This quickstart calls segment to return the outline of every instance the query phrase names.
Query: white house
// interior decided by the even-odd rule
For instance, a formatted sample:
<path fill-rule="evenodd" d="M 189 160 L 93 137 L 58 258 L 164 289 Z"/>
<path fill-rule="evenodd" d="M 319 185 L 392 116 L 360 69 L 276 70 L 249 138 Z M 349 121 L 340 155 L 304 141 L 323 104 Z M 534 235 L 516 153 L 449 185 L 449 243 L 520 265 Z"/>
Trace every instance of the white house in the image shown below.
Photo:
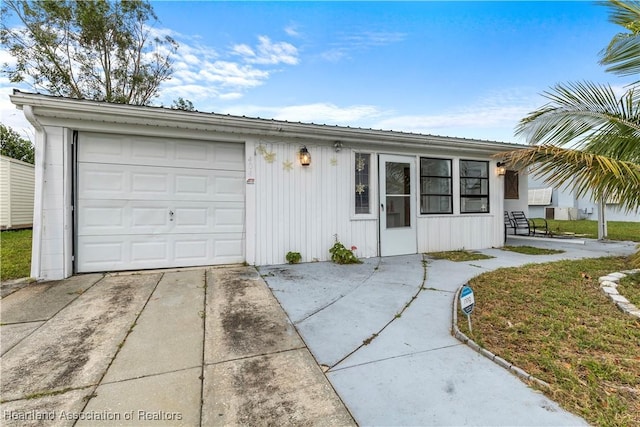
<path fill-rule="evenodd" d="M 0 229 L 3 230 L 29 228 L 32 227 L 33 219 L 34 197 L 34 165 L 18 160 L 4 156 L 0 156 Z"/>
<path fill-rule="evenodd" d="M 10 99 L 36 128 L 36 180 L 32 276 L 42 279 L 59 279 L 75 273 L 235 263 L 258 265 L 284 263 L 288 251 L 300 252 L 304 261 L 327 260 L 336 238 L 362 258 L 445 250 L 497 247 L 504 243 L 503 209 L 526 210 L 526 175 L 515 183 L 521 197 L 504 200 L 504 177 L 498 174 L 496 153 L 520 147 L 513 144 L 376 130 L 290 122 L 60 98 L 15 91 Z M 300 156 L 309 153 L 309 165 L 303 165 Z"/>
<path fill-rule="evenodd" d="M 584 197 L 577 197 L 574 191 L 568 188 L 556 188 L 546 185 L 543 179 L 529 176 L 529 216 L 533 218 L 539 218 L 569 220 L 584 219 L 596 221 L 598 219 L 599 203 L 594 201 L 590 191 Z M 605 202 L 605 217 L 607 221 L 625 221 L 636 222 L 640 221 L 640 210 L 628 211 L 621 209 L 619 204 L 613 198 Z"/>

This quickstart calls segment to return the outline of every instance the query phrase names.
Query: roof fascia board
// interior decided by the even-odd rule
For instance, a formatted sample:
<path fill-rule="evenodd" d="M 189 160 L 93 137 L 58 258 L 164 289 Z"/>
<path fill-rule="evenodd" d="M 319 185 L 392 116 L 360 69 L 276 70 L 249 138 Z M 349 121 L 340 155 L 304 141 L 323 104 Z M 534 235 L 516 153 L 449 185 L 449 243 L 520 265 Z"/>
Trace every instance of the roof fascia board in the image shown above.
<path fill-rule="evenodd" d="M 15 92 L 9 99 L 21 109 L 28 104 L 42 124 L 70 127 L 79 130 L 93 130 L 101 128 L 108 128 L 107 123 L 140 127 L 155 127 L 179 132 L 183 130 L 198 133 L 216 132 L 232 135 L 266 138 L 270 137 L 287 139 L 333 143 L 339 141 L 346 145 L 372 145 L 384 147 L 427 148 L 478 153 L 497 153 L 525 147 L 521 145 L 489 141 L 408 133 L 391 131 L 300 123 L 208 113 L 173 110 L 157 107 L 147 107 L 54 97 L 44 95 Z M 144 133 L 156 133 L 151 130 Z"/>

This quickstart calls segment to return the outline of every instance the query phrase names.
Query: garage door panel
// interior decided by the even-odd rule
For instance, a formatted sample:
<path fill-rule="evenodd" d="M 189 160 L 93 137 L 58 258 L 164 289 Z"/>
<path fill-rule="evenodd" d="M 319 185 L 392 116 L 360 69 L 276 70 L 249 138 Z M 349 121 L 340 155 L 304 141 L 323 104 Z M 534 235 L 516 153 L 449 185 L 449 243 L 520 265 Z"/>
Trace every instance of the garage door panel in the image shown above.
<path fill-rule="evenodd" d="M 166 239 L 163 238 L 159 240 L 155 239 L 142 241 L 133 241 L 131 245 L 131 261 L 135 263 L 155 262 L 160 262 L 165 263 L 169 259 L 168 254 Z"/>
<path fill-rule="evenodd" d="M 244 229 L 244 223 L 245 213 L 243 204 L 236 202 L 184 202 L 180 207 L 161 201 L 92 200 L 79 201 L 78 207 L 81 211 L 78 220 L 78 227 L 77 234 L 80 236 L 117 234 L 128 235 L 157 234 L 229 233 L 242 233 Z"/>
<path fill-rule="evenodd" d="M 210 169 L 244 171 L 244 143 L 231 143 L 157 138 L 140 136 L 125 136 L 113 134 L 82 133 L 82 142 L 78 148 L 78 162 L 104 163 L 128 165 L 166 166 L 199 169 Z"/>
<path fill-rule="evenodd" d="M 237 238 L 239 236 L 230 235 L 226 235 L 214 241 L 214 257 L 224 263 L 229 263 L 242 262 L 244 259 L 244 245 L 242 244 L 242 240 Z"/>
<path fill-rule="evenodd" d="M 124 206 L 109 206 L 99 205 L 97 206 L 88 206 L 83 210 L 81 218 L 80 228 L 85 230 L 98 229 L 102 230 L 102 233 L 108 233 L 122 230 L 125 225 L 125 218 Z"/>
<path fill-rule="evenodd" d="M 79 199 L 170 200 L 199 200 L 244 202 L 244 172 L 232 171 L 215 171 L 122 165 L 81 163 L 78 167 L 79 181 Z"/>
<path fill-rule="evenodd" d="M 83 242 L 79 240 L 79 248 L 78 255 L 81 260 L 85 263 L 97 265 L 116 265 L 123 262 L 126 257 L 124 244 L 121 240 L 111 239 L 105 239 L 105 241 L 89 241 Z"/>
<path fill-rule="evenodd" d="M 84 272 L 106 271 L 176 267 L 231 263 L 239 263 L 245 260 L 243 240 L 243 235 L 239 233 L 221 235 L 216 233 L 207 235 L 180 235 L 136 236 L 132 238 L 118 235 L 102 236 L 86 236 L 78 238 L 78 262 Z"/>

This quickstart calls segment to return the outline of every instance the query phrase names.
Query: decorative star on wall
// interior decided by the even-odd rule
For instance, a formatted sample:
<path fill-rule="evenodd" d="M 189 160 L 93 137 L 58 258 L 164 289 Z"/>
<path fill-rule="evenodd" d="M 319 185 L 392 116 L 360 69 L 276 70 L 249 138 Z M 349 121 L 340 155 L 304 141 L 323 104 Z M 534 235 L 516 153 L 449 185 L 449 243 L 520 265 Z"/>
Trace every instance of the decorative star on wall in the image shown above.
<path fill-rule="evenodd" d="M 265 152 L 263 155 L 264 158 L 267 163 L 272 163 L 275 161 L 276 153 L 274 152 Z"/>
<path fill-rule="evenodd" d="M 283 170 L 288 171 L 292 170 L 293 169 L 293 165 L 292 161 L 288 160 L 284 160 L 282 164 L 283 166 Z"/>
<path fill-rule="evenodd" d="M 332 166 L 336 166 L 338 162 L 336 157 L 334 157 L 330 159 L 330 163 Z"/>

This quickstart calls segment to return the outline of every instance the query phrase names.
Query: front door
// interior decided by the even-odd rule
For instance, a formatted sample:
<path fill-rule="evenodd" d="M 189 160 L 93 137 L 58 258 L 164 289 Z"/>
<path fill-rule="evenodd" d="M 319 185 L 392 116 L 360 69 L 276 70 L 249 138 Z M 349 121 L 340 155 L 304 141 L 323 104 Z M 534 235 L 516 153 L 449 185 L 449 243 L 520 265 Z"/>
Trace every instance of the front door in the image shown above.
<path fill-rule="evenodd" d="M 415 183 L 415 158 L 407 156 L 379 155 L 380 179 L 380 250 L 381 256 L 387 256 L 417 253 Z"/>

